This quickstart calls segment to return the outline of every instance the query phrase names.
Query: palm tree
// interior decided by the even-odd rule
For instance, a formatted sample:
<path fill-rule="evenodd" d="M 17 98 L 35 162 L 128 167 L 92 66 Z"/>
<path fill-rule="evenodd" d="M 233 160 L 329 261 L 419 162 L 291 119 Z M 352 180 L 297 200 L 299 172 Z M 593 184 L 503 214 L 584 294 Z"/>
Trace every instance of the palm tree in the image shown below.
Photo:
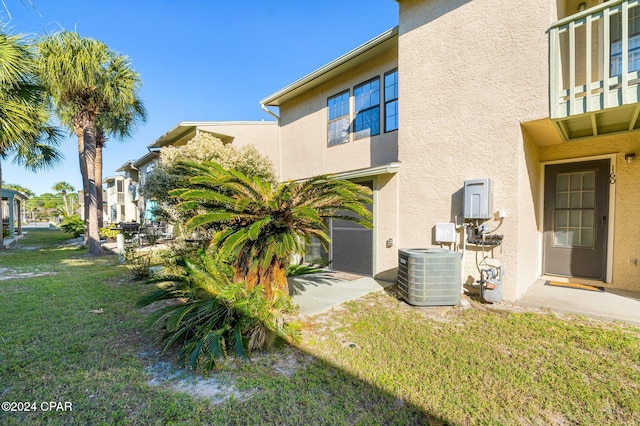
<path fill-rule="evenodd" d="M 211 243 L 213 249 L 229 255 L 234 259 L 235 281 L 244 281 L 249 288 L 262 284 L 270 300 L 288 291 L 286 268 L 293 254 L 303 254 L 305 245 L 312 237 L 316 237 L 326 246 L 329 242 L 325 222 L 325 218 L 337 218 L 356 222 L 366 227 L 372 228 L 371 214 L 364 204 L 371 204 L 371 190 L 350 181 L 333 179 L 328 176 L 320 176 L 304 182 L 286 182 L 275 186 L 258 178 L 251 178 L 238 171 L 226 170 L 216 163 L 207 162 L 200 164 L 192 162 L 182 164 L 191 175 L 189 188 L 172 190 L 171 195 L 181 198 L 179 208 L 195 211 L 194 216 L 186 222 L 186 228 L 191 229 L 204 227 L 213 232 Z"/>
<path fill-rule="evenodd" d="M 99 228 L 103 227 L 102 183 L 103 171 L 102 150 L 106 147 L 106 143 L 109 137 L 114 137 L 121 141 L 131 136 L 133 130 L 137 124 L 145 121 L 147 116 L 145 107 L 140 99 L 135 99 L 133 104 L 129 105 L 124 109 L 120 111 L 109 111 L 98 116 L 96 146 L 96 157 L 95 176 L 96 184 L 98 188 L 98 216 Z"/>
<path fill-rule="evenodd" d="M 8 35 L 0 29 L 0 192 L 1 190 L 2 175 L 1 160 L 13 155 L 15 163 L 34 170 L 56 164 L 61 160 L 61 154 L 55 149 L 60 136 L 57 130 L 48 124 L 49 112 L 46 101 L 46 97 L 36 77 L 32 53 L 21 35 Z M 2 235 L 0 231 L 0 248 L 2 248 Z"/>
<path fill-rule="evenodd" d="M 21 2 L 26 8 L 27 3 L 32 7 L 35 12 L 39 14 L 39 13 L 32 0 L 26 0 L 25 4 L 25 0 L 21 0 Z M 3 6 L 8 16 L 9 20 L 13 19 L 12 18 L 10 11 L 5 2 L 5 0 L 1 0 Z"/>
<path fill-rule="evenodd" d="M 85 204 L 88 211 L 88 240 L 89 252 L 94 255 L 101 253 L 98 216 L 98 193 L 101 189 L 101 182 L 96 179 L 96 158 L 98 154 L 97 142 L 100 127 L 107 133 L 116 130 L 127 129 L 126 135 L 139 116 L 133 113 L 144 110 L 138 95 L 141 83 L 140 77 L 132 68 L 128 58 L 112 51 L 103 43 L 94 39 L 82 37 L 75 32 L 63 31 L 45 37 L 39 42 L 38 69 L 41 79 L 45 82 L 59 118 L 78 138 L 79 159 L 85 197 Z M 110 120 L 103 117 L 116 117 L 122 121 L 112 127 Z"/>
<path fill-rule="evenodd" d="M 71 214 L 67 198 L 67 194 L 75 191 L 75 188 L 70 184 L 66 182 L 58 182 L 51 188 L 57 193 L 61 193 L 64 203 L 66 217 L 67 216 L 71 215 Z"/>

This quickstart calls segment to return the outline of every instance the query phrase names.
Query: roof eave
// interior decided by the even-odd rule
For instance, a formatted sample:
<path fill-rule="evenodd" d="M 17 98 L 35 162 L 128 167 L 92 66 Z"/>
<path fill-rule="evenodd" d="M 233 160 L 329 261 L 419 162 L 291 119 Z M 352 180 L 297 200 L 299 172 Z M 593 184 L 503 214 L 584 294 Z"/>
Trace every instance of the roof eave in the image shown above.
<path fill-rule="evenodd" d="M 282 98 L 291 93 L 307 85 L 317 79 L 354 59 L 392 39 L 397 36 L 399 27 L 397 26 L 368 41 L 329 63 L 296 81 L 265 98 L 260 101 L 260 105 L 271 106 L 279 106 Z"/>

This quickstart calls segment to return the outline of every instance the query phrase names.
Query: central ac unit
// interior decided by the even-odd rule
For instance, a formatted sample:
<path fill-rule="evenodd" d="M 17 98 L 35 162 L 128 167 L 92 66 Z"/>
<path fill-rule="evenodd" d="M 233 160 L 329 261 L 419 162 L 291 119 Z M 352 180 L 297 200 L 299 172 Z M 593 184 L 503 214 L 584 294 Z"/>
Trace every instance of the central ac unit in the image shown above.
<path fill-rule="evenodd" d="M 399 293 L 406 302 L 412 305 L 423 306 L 456 305 L 460 303 L 461 289 L 461 253 L 438 248 L 427 248 L 425 249 L 401 249 L 398 253 L 398 283 Z"/>

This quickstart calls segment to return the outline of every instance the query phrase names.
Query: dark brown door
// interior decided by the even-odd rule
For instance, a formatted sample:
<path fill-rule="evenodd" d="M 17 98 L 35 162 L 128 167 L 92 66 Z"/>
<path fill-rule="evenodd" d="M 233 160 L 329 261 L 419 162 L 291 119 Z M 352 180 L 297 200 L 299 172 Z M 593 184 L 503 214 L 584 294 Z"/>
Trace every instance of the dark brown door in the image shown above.
<path fill-rule="evenodd" d="M 544 211 L 544 272 L 547 274 L 605 280 L 606 273 L 609 185 L 609 159 L 585 162 L 551 165 L 545 166 Z"/>
<path fill-rule="evenodd" d="M 354 222 L 343 220 L 331 220 L 331 248 L 330 252 L 331 260 L 330 266 L 333 270 L 371 276 L 373 273 L 373 230 L 364 227 Z M 357 182 L 372 189 L 373 187 L 373 182 Z M 372 210 L 372 205 L 367 205 L 368 209 Z M 343 214 L 351 215 L 348 211 Z"/>

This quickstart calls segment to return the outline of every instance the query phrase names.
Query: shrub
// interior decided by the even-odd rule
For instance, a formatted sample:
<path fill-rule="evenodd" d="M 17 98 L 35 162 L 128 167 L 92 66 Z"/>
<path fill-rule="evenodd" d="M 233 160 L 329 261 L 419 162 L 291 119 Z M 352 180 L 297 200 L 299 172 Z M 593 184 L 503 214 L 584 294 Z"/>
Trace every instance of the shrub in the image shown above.
<path fill-rule="evenodd" d="M 143 191 L 145 197 L 156 200 L 159 207 L 152 212 L 158 220 L 166 221 L 176 225 L 176 233 L 182 234 L 182 223 L 191 216 L 193 212 L 180 212 L 175 209 L 176 200 L 169 195 L 170 190 L 189 186 L 190 171 L 180 167 L 180 161 L 192 161 L 199 164 L 208 161 L 214 161 L 225 168 L 238 170 L 249 176 L 256 177 L 274 183 L 276 179 L 274 169 L 270 160 L 258 152 L 256 148 L 250 145 L 238 148 L 230 144 L 225 144 L 219 139 L 208 133 L 201 132 L 186 144 L 178 147 L 162 147 L 159 162 L 153 171 L 147 176 Z"/>
<path fill-rule="evenodd" d="M 306 265 L 288 264 L 286 270 L 286 275 L 287 277 L 303 275 L 323 272 L 323 269 Z"/>
<path fill-rule="evenodd" d="M 286 267 L 292 255 L 304 253 L 305 243 L 315 237 L 326 246 L 329 241 L 325 219 L 332 218 L 352 221 L 372 229 L 372 215 L 366 205 L 372 203 L 371 190 L 356 183 L 327 176 L 318 176 L 303 182 L 286 182 L 275 185 L 255 177 L 251 177 L 236 170 L 227 170 L 218 164 L 210 162 L 199 163 L 186 162 L 181 164 L 185 170 L 190 170 L 190 186 L 173 190 L 169 193 L 182 201 L 176 206 L 189 217 L 185 224 L 187 230 L 203 229 L 211 232 L 210 249 L 231 255 L 236 274 L 235 281 L 244 281 L 248 288 L 263 284 L 269 298 L 277 290 L 283 293 L 289 291 L 286 276 Z"/>
<path fill-rule="evenodd" d="M 99 233 L 100 237 L 104 238 L 115 239 L 120 232 L 119 230 L 115 229 L 116 225 L 115 224 L 111 224 L 109 228 L 104 228 L 104 227 L 99 229 Z"/>
<path fill-rule="evenodd" d="M 74 215 L 66 216 L 61 223 L 60 227 L 64 232 L 73 234 L 73 237 L 76 238 L 83 234 L 85 229 L 85 225 L 83 220 L 81 219 L 79 215 L 75 214 Z"/>
<path fill-rule="evenodd" d="M 126 263 L 133 274 L 135 279 L 145 279 L 151 277 L 151 271 L 150 267 L 151 261 L 151 251 L 144 253 L 140 253 L 135 245 L 129 244 L 125 246 L 123 255 L 125 263 Z"/>
<path fill-rule="evenodd" d="M 242 282 L 232 283 L 233 270 L 218 257 L 212 257 L 201 251 L 196 261 L 178 261 L 182 269 L 180 273 L 149 280 L 157 285 L 157 289 L 139 300 L 138 306 L 146 306 L 164 300 L 172 300 L 177 303 L 159 309 L 152 314 L 150 321 L 164 323 L 163 341 L 165 350 L 178 343 L 182 345 L 178 355 L 178 362 L 194 369 L 209 370 L 215 367 L 219 361 L 228 357 L 231 353 L 240 358 L 248 358 L 250 353 L 271 344 L 278 338 L 291 342 L 299 339 L 298 326 L 285 320 L 285 316 L 293 311 L 293 303 L 287 294 L 280 294 L 272 300 L 267 299 L 261 285 L 248 290 Z"/>

